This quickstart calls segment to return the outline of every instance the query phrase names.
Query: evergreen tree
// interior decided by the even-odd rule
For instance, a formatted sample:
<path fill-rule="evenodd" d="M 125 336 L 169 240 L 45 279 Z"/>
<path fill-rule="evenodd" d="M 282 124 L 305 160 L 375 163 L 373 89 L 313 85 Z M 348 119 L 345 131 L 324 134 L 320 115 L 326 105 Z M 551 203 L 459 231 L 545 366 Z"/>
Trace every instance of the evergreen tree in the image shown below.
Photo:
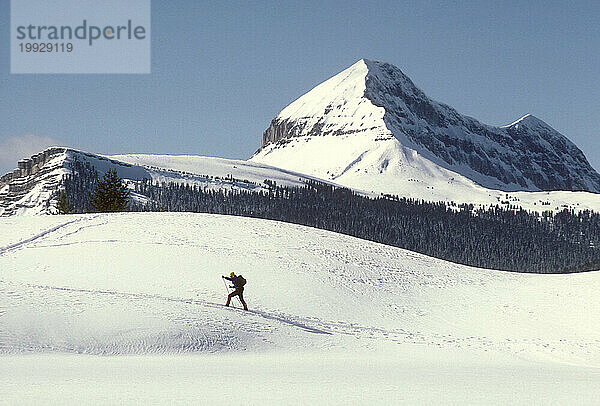
<path fill-rule="evenodd" d="M 98 180 L 94 191 L 90 196 L 90 209 L 94 212 L 118 212 L 126 210 L 129 196 L 129 191 L 123 183 L 121 178 L 118 177 L 116 169 L 110 169 L 105 174 L 102 180 Z"/>
<path fill-rule="evenodd" d="M 67 196 L 65 190 L 62 190 L 59 196 L 56 207 L 58 211 L 58 214 L 69 214 L 73 212 L 74 210 L 74 205 L 68 201 Z"/>

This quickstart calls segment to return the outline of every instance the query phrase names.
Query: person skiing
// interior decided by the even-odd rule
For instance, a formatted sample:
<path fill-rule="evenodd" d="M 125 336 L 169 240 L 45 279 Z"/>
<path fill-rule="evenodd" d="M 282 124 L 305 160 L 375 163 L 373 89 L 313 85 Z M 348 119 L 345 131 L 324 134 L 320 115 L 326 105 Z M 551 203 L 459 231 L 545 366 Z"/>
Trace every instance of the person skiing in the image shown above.
<path fill-rule="evenodd" d="M 231 300 L 234 296 L 238 296 L 243 306 L 244 310 L 248 310 L 247 304 L 244 300 L 243 296 L 244 286 L 246 284 L 246 280 L 240 275 L 236 276 L 234 272 L 231 272 L 229 277 L 223 276 L 221 278 L 231 281 L 233 284 L 232 288 L 236 289 L 229 294 L 226 302 L 225 306 L 229 306 Z"/>

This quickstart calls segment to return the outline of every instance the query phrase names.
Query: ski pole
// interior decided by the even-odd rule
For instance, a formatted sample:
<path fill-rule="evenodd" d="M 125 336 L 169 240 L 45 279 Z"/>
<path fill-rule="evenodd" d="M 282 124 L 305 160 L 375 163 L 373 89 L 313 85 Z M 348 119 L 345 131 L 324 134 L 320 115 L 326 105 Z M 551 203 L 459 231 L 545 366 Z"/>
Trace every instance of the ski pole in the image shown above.
<path fill-rule="evenodd" d="M 226 288 L 226 289 L 229 297 L 230 291 L 229 293 L 229 288 L 225 279 L 226 278 L 222 278 Z M 235 305 L 233 301 L 230 301 L 233 308 L 235 308 Z"/>

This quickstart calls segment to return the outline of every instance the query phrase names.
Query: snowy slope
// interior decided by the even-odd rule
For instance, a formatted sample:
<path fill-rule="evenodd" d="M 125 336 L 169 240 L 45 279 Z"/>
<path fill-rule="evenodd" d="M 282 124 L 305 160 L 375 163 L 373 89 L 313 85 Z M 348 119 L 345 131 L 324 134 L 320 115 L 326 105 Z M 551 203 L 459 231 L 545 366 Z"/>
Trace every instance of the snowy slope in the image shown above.
<path fill-rule="evenodd" d="M 568 140 L 537 118 L 528 115 L 506 127 L 487 126 L 460 114 L 450 107 L 431 100 L 398 69 L 389 64 L 366 60 L 362 60 L 319 85 L 283 109 L 263 135 L 261 147 L 250 160 L 304 173 L 332 181 L 356 189 L 436 201 L 440 200 L 479 204 L 494 204 L 503 201 L 520 199 L 526 209 L 539 209 L 540 201 L 549 200 L 553 209 L 569 203 L 598 208 L 598 195 L 583 192 L 568 194 L 526 194 L 518 191 L 555 190 L 580 190 L 599 191 L 600 177 L 589 165 L 581 152 Z M 506 199 L 506 190 L 511 197 Z"/>
<path fill-rule="evenodd" d="M 596 327 L 600 321 L 600 272 L 568 275 L 535 275 L 501 272 L 466 267 L 403 250 L 321 230 L 272 221 L 228 216 L 196 214 L 125 213 L 110 214 L 12 218 L 1 223 L 3 239 L 0 254 L 3 352 L 53 350 L 112 354 L 158 352 L 333 348 L 348 345 L 347 337 L 358 337 L 357 347 L 372 348 L 382 343 L 412 342 L 491 349 L 563 362 L 600 366 L 600 333 Z M 247 300 L 253 312 L 247 313 L 221 308 L 225 290 L 219 276 L 234 270 L 248 278 Z M 114 308 L 128 308 L 131 313 L 105 319 Z"/>
<path fill-rule="evenodd" d="M 231 379 L 244 382 L 247 404 L 365 403 L 474 404 L 525 404 L 541 400 L 590 404 L 600 395 L 597 385 L 589 385 L 600 377 L 600 298 L 600 272 L 566 275 L 538 275 L 498 272 L 461 266 L 399 249 L 316 229 L 265 220 L 200 214 L 125 213 L 121 214 L 25 217 L 14 217 L 0 221 L 0 373 L 7 391 L 3 398 L 18 402 L 44 399 L 61 403 L 139 401 L 188 403 L 202 398 L 207 403 L 223 403 L 223 385 Z M 219 276 L 234 270 L 248 279 L 245 295 L 250 312 L 223 307 L 225 288 Z M 72 354 L 132 355 L 136 358 L 88 358 Z M 105 384 L 88 388 L 79 384 L 90 380 Z"/>
<path fill-rule="evenodd" d="M 266 165 L 246 161 L 212 157 L 189 155 L 164 155 L 142 154 L 122 154 L 107 157 L 129 164 L 158 169 L 224 178 L 232 177 L 237 179 L 259 184 L 263 183 L 265 179 L 271 180 L 282 186 L 303 186 L 305 180 L 313 178 L 302 174 Z"/>

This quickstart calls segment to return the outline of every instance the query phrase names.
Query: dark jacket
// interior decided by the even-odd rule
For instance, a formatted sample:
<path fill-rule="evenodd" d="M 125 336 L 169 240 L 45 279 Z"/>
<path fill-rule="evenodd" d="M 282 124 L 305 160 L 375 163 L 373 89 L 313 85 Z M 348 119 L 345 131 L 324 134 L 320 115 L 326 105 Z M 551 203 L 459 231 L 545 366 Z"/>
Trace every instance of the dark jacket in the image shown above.
<path fill-rule="evenodd" d="M 238 275 L 234 277 L 225 277 L 225 278 L 233 283 L 234 288 L 238 289 L 243 288 L 243 278 L 240 276 L 242 275 Z"/>

